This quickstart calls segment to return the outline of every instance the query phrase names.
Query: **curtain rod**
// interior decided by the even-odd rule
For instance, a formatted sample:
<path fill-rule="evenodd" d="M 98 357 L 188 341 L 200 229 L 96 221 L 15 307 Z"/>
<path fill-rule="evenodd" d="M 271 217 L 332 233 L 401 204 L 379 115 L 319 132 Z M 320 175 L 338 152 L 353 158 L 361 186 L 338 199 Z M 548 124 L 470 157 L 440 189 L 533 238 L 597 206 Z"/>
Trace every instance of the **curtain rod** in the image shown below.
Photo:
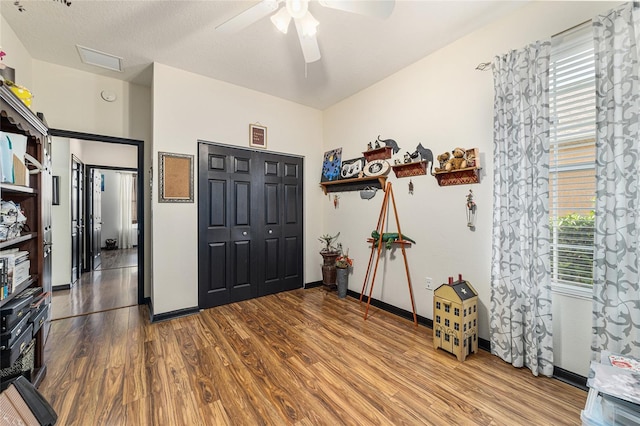
<path fill-rule="evenodd" d="M 561 35 L 571 31 L 588 23 L 592 21 L 592 19 L 589 19 L 585 21 L 571 27 L 555 34 L 550 37 L 553 38 Z M 486 71 L 490 70 L 491 62 L 483 62 L 479 64 L 478 64 L 475 69 L 481 71 Z M 638 2 L 634 2 L 634 6 L 636 3 L 640 3 Z"/>

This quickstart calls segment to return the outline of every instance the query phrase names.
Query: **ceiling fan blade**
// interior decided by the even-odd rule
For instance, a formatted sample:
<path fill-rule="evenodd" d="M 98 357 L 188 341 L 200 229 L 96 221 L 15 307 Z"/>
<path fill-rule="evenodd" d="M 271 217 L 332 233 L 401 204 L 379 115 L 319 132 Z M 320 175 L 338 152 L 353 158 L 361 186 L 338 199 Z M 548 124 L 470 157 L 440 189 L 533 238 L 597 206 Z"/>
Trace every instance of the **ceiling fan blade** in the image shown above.
<path fill-rule="evenodd" d="M 296 19 L 294 20 L 298 36 L 305 60 L 306 64 L 307 63 L 318 61 L 321 57 L 317 40 L 316 35 L 304 35 L 303 29 L 300 22 L 300 19 Z"/>
<path fill-rule="evenodd" d="M 370 0 L 366 1 L 358 0 L 318 0 L 321 5 L 326 7 L 353 13 L 384 19 L 390 16 L 395 6 L 395 0 Z"/>
<path fill-rule="evenodd" d="M 278 9 L 278 0 L 263 0 L 241 13 L 221 24 L 216 27 L 216 30 L 225 33 L 234 33 L 243 29 Z"/>

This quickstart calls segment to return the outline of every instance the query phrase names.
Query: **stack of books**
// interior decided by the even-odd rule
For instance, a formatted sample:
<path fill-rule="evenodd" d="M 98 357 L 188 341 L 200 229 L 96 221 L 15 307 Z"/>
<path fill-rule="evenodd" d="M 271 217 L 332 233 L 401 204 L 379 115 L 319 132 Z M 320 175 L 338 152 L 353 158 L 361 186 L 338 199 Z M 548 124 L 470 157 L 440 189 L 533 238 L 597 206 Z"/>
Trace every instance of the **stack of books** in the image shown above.
<path fill-rule="evenodd" d="M 30 268 L 29 251 L 20 251 L 17 249 L 9 249 L 11 250 L 0 251 L 0 300 L 6 298 L 19 285 L 30 278 L 29 272 Z"/>

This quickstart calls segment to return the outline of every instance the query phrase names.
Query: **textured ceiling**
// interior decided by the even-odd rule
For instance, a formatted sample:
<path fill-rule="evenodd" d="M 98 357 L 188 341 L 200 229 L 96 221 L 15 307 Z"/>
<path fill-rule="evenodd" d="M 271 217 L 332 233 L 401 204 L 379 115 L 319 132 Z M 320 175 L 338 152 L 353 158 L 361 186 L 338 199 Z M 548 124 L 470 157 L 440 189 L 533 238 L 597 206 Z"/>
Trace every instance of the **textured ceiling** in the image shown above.
<path fill-rule="evenodd" d="M 293 27 L 286 36 L 278 32 L 267 17 L 235 34 L 227 35 L 215 31 L 215 26 L 252 6 L 256 1 L 194 1 L 182 0 L 164 1 L 148 0 L 124 1 L 74 0 L 70 8 L 57 1 L 20 1 L 26 11 L 19 12 L 13 0 L 2 0 L 0 11 L 33 58 L 93 73 L 146 85 L 151 83 L 150 63 L 157 62 L 266 93 L 319 109 L 324 109 L 404 68 L 440 48 L 520 6 L 523 2 L 497 1 L 414 1 L 398 0 L 391 16 L 384 21 L 322 7 L 316 2 L 310 3 L 310 10 L 319 22 L 318 37 L 322 59 L 306 66 Z M 76 48 L 76 44 L 122 57 L 125 69 L 123 73 L 109 71 L 81 63 Z"/>

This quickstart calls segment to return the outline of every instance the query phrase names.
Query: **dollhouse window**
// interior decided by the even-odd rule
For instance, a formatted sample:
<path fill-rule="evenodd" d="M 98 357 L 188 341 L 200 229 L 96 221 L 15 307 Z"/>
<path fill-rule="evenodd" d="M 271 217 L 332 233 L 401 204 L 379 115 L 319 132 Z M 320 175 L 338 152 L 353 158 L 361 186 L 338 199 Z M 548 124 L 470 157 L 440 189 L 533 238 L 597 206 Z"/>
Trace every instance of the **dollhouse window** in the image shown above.
<path fill-rule="evenodd" d="M 436 330 L 435 334 L 437 338 L 441 337 L 441 332 L 440 330 Z"/>
<path fill-rule="evenodd" d="M 441 322 L 441 318 L 438 314 L 436 317 L 436 323 L 440 323 Z"/>
<path fill-rule="evenodd" d="M 450 321 L 449 319 L 445 319 L 445 326 L 448 327 L 450 326 Z"/>
<path fill-rule="evenodd" d="M 460 315 L 460 311 L 459 308 L 454 308 L 454 314 L 455 316 L 459 316 Z"/>
<path fill-rule="evenodd" d="M 476 319 L 474 319 L 473 321 L 473 325 L 475 328 L 476 324 Z"/>
<path fill-rule="evenodd" d="M 467 314 L 467 311 L 465 307 L 464 311 L 464 315 L 466 318 Z"/>
<path fill-rule="evenodd" d="M 440 302 L 436 302 L 436 309 L 441 309 L 441 304 Z"/>
<path fill-rule="evenodd" d="M 450 335 L 446 334 L 445 333 L 444 339 L 445 337 L 445 341 L 448 341 L 446 342 L 450 341 Z"/>
<path fill-rule="evenodd" d="M 465 323 L 464 326 L 463 331 L 466 332 L 467 330 L 467 326 Z"/>
<path fill-rule="evenodd" d="M 450 312 L 450 305 L 446 304 L 445 305 L 445 309 L 444 307 L 445 312 L 448 312 L 446 313 Z"/>
<path fill-rule="evenodd" d="M 459 331 L 460 327 L 459 328 L 459 323 L 455 322 L 457 323 L 454 323 L 454 329 L 457 331 Z"/>
<path fill-rule="evenodd" d="M 458 338 L 454 338 L 454 344 L 455 346 L 459 346 L 459 340 Z"/>
<path fill-rule="evenodd" d="M 473 305 L 473 311 L 475 314 L 476 310 L 476 305 Z"/>

